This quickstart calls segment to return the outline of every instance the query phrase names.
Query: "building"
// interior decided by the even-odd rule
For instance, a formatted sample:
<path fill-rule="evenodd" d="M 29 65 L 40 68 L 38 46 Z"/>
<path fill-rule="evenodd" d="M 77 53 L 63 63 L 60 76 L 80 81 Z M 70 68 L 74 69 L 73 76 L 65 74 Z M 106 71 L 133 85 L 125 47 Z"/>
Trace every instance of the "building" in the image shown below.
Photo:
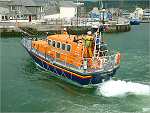
<path fill-rule="evenodd" d="M 107 21 L 112 19 L 112 15 L 109 11 L 104 9 L 104 12 L 102 8 L 100 11 L 97 7 L 94 7 L 92 11 L 89 12 L 89 17 L 96 20 L 103 20 Z"/>
<path fill-rule="evenodd" d="M 8 4 L 10 0 L 0 0 L 0 21 L 4 21 L 9 19 L 8 15 L 9 13 L 9 7 L 6 5 Z"/>
<path fill-rule="evenodd" d="M 141 8 L 136 8 L 134 12 L 132 13 L 130 13 L 130 18 L 132 19 L 136 18 L 137 19 L 143 20 L 142 19 L 144 13 L 144 10 Z"/>
<path fill-rule="evenodd" d="M 77 13 L 77 8 L 73 1 L 60 1 L 59 5 L 60 4 L 59 10 L 60 8 L 60 17 L 63 18 L 73 18 Z"/>
<path fill-rule="evenodd" d="M 113 17 L 117 17 L 121 16 L 122 12 L 122 9 L 118 8 L 108 8 L 108 10 L 112 15 Z"/>
<path fill-rule="evenodd" d="M 129 18 L 130 14 L 131 13 L 127 10 L 122 10 L 122 14 L 121 12 L 122 17 Z"/>
<path fill-rule="evenodd" d="M 35 20 L 39 19 L 38 20 L 43 18 L 45 14 L 46 15 L 53 14 L 59 11 L 58 7 L 57 9 L 58 2 L 55 0 L 0 0 L 0 19 L 7 20 Z"/>
<path fill-rule="evenodd" d="M 48 11 L 49 13 L 50 14 L 46 13 L 45 14 L 44 19 L 48 19 L 46 20 L 53 19 L 61 19 L 59 18 L 64 19 L 69 19 L 74 17 L 77 16 L 77 5 L 72 1 L 60 1 L 58 7 L 57 6 L 58 9 L 50 11 Z"/>
<path fill-rule="evenodd" d="M 8 15 L 9 11 L 8 8 L 0 7 L 0 21 L 3 21 L 8 20 Z"/>
<path fill-rule="evenodd" d="M 9 13 L 10 19 L 22 19 L 20 20 L 27 19 L 34 19 L 34 20 L 38 19 L 43 11 L 43 6 L 41 4 L 37 4 L 39 3 L 32 0 L 11 0 L 13 1 L 9 2 L 8 7 L 9 5 L 9 9 L 10 15 Z"/>
<path fill-rule="evenodd" d="M 143 16 L 143 18 L 142 19 L 148 22 L 150 22 L 150 9 L 144 9 Z"/>

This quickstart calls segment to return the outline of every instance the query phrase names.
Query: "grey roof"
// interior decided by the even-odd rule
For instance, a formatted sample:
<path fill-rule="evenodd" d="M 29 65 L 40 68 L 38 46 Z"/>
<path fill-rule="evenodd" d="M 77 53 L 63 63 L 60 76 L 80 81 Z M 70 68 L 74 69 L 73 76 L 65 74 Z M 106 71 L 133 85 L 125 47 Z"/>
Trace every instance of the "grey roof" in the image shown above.
<path fill-rule="evenodd" d="M 0 7 L 0 14 L 5 14 L 9 13 L 9 9 L 8 8 Z"/>
<path fill-rule="evenodd" d="M 46 14 L 46 15 L 50 14 L 54 14 L 59 12 L 58 6 L 58 2 L 55 0 L 11 0 L 13 1 L 9 3 L 9 6 L 15 5 L 13 6 L 19 6 L 21 7 L 18 12 L 18 13 L 26 15 L 31 15 L 42 14 Z M 40 8 L 42 5 L 44 12 L 40 12 Z M 10 14 L 12 13 L 13 16 L 16 12 L 15 10 L 15 12 L 11 11 Z"/>
<path fill-rule="evenodd" d="M 16 5 L 29 6 L 36 6 L 34 7 L 39 6 L 45 6 L 45 4 L 49 4 L 51 6 L 57 6 L 58 4 L 59 3 L 55 0 L 13 0 L 7 5 Z"/>
<path fill-rule="evenodd" d="M 76 6 L 73 1 L 60 1 L 59 3 L 60 7 L 76 7 Z"/>
<path fill-rule="evenodd" d="M 56 5 L 59 3 L 55 0 L 35 0 L 33 1 L 37 3 L 38 4 L 43 5 L 47 4 Z"/>
<path fill-rule="evenodd" d="M 46 15 L 50 15 L 54 14 L 59 13 L 59 10 L 55 7 L 51 8 L 53 7 L 49 7 L 49 8 L 44 10 L 45 14 Z"/>
<path fill-rule="evenodd" d="M 39 4 L 34 0 L 13 0 L 7 5 L 16 5 L 29 6 L 41 6 L 41 4 Z"/>
<path fill-rule="evenodd" d="M 7 6 L 9 3 L 9 1 L 0 1 L 0 7 L 9 7 Z"/>

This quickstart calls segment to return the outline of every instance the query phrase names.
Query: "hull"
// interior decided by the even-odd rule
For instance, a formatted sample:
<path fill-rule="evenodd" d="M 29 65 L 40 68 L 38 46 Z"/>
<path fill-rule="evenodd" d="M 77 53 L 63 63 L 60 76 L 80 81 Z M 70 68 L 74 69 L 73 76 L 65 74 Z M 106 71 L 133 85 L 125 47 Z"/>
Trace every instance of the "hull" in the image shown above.
<path fill-rule="evenodd" d="M 54 75 L 52 76 L 55 76 L 64 80 L 75 85 L 82 87 L 97 86 L 98 84 L 103 82 L 104 81 L 108 80 L 113 77 L 113 76 L 115 73 L 117 69 L 117 68 L 114 69 L 110 71 L 106 72 L 99 72 L 87 74 L 85 73 L 86 74 L 80 73 L 78 72 L 65 67 L 63 67 L 59 65 L 53 63 L 53 64 L 32 52 L 27 50 L 30 55 L 35 63 L 40 67 L 44 69 L 53 73 Z"/>

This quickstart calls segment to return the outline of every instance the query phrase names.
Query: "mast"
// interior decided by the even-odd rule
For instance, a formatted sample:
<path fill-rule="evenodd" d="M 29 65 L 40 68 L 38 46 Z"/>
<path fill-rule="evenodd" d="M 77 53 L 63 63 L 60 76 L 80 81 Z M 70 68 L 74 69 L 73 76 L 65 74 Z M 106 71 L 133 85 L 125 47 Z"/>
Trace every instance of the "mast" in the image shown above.
<path fill-rule="evenodd" d="M 75 4 L 76 4 L 77 8 L 77 12 L 76 16 L 77 20 L 77 27 L 76 25 L 77 29 L 77 38 L 78 36 L 78 30 L 79 24 L 78 26 L 79 18 L 79 7 L 85 3 L 78 2 L 80 1 L 78 0 L 77 0 Z"/>
<path fill-rule="evenodd" d="M 79 17 L 78 12 L 78 0 L 77 1 L 77 39 L 78 37 L 78 15 Z"/>
<path fill-rule="evenodd" d="M 101 6 L 100 9 L 103 9 L 103 4 L 102 0 L 99 0 L 99 6 Z"/>
<path fill-rule="evenodd" d="M 99 34 L 97 32 L 95 33 L 95 46 L 94 46 L 94 56 L 93 57 L 94 60 L 96 58 L 96 56 L 99 53 L 99 50 L 97 50 L 97 46 L 100 48 L 101 43 L 103 42 L 103 30 L 104 30 L 104 24 L 105 24 L 105 21 L 104 21 L 104 14 L 105 14 L 105 10 L 103 6 L 102 0 L 99 0 L 99 14 L 101 14 L 102 11 L 102 20 L 101 21 L 99 20 L 99 25 L 98 25 L 98 29 L 97 30 L 99 32 Z M 102 24 L 100 24 L 101 22 Z M 100 5 L 101 4 L 101 6 Z M 101 2 L 100 1 L 101 1 Z M 100 18 L 99 18 L 100 19 Z"/>

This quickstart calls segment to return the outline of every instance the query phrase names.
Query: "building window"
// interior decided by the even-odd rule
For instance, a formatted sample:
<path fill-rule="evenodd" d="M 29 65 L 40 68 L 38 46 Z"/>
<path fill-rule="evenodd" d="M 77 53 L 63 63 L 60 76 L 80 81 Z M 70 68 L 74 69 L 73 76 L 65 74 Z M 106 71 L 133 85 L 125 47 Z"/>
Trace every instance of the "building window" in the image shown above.
<path fill-rule="evenodd" d="M 17 14 L 17 18 L 20 18 L 19 14 L 18 16 Z"/>
<path fill-rule="evenodd" d="M 2 16 L 2 20 L 6 19 L 5 18 L 5 16 Z"/>
<path fill-rule="evenodd" d="M 48 43 L 50 46 L 52 41 L 50 39 L 49 41 L 48 39 Z"/>
<path fill-rule="evenodd" d="M 57 48 L 60 48 L 60 42 L 57 42 Z"/>
<path fill-rule="evenodd" d="M 65 43 L 64 45 L 63 43 L 61 48 L 64 50 L 65 50 Z"/>
<path fill-rule="evenodd" d="M 8 17 L 6 16 L 5 15 L 5 19 L 8 20 Z"/>
<path fill-rule="evenodd" d="M 43 12 L 43 7 L 40 7 L 40 12 Z"/>
<path fill-rule="evenodd" d="M 71 47 L 70 45 L 69 45 L 67 45 L 67 51 L 69 51 L 70 53 Z"/>
<path fill-rule="evenodd" d="M 53 41 L 52 44 L 53 47 L 55 47 L 55 41 Z"/>
<path fill-rule="evenodd" d="M 12 10 L 16 10 L 16 6 L 11 6 L 11 10 L 14 11 Z"/>

